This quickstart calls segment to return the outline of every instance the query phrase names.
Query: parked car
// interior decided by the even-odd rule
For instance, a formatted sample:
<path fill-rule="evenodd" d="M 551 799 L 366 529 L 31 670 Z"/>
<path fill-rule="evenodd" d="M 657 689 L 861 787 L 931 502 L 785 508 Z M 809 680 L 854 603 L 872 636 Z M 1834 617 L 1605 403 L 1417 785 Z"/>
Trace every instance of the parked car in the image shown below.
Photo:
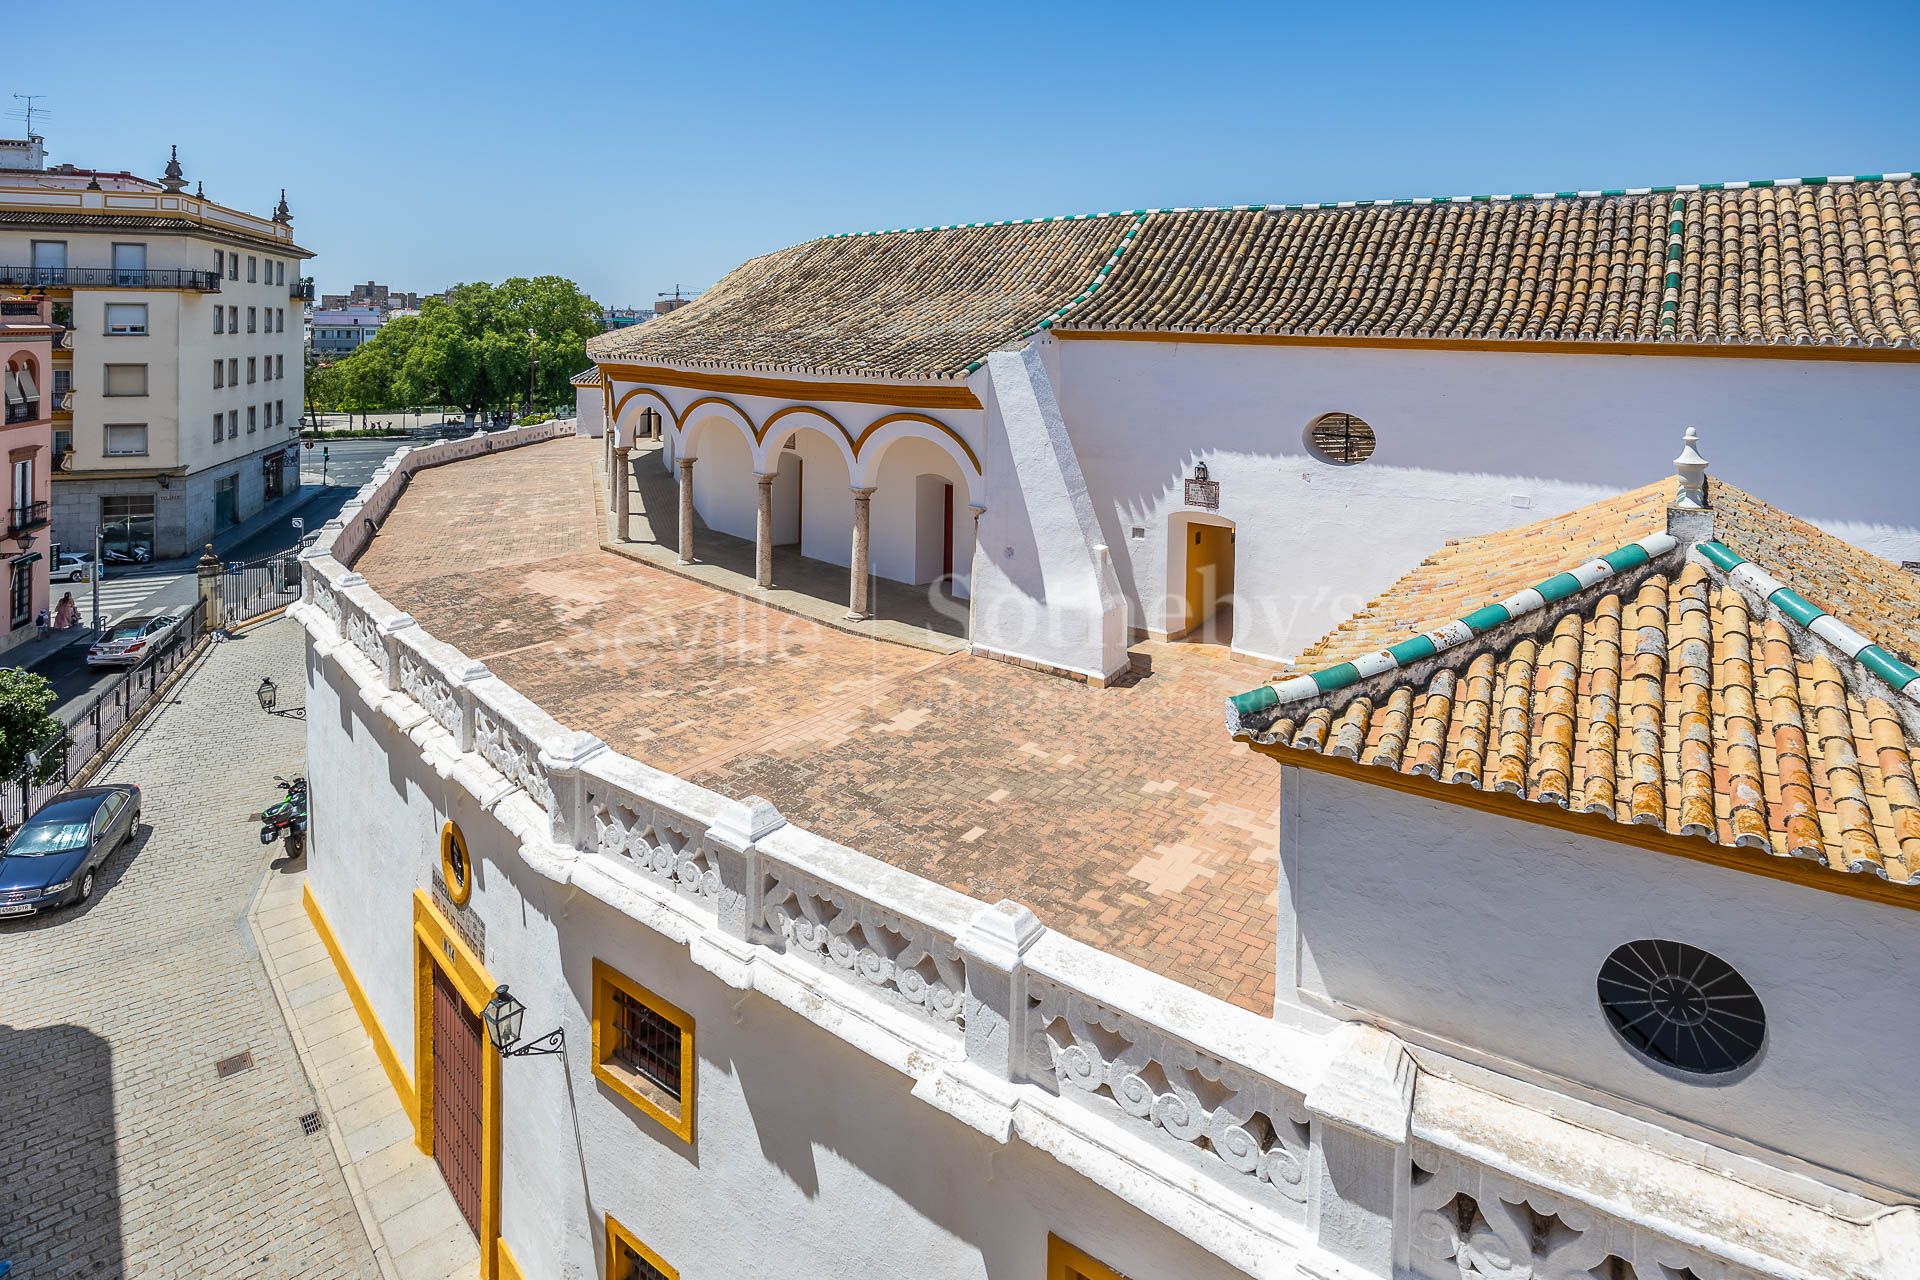
<path fill-rule="evenodd" d="M 92 553 L 84 553 L 61 552 L 56 563 L 51 567 L 50 576 L 51 581 L 82 582 L 91 581 L 94 565 Z M 104 581 L 106 575 L 102 572 L 101 577 Z"/>
<path fill-rule="evenodd" d="M 25 915 L 60 906 L 79 904 L 92 894 L 96 873 L 139 826 L 142 794 L 136 784 L 115 784 L 63 792 L 48 801 L 14 833 L 0 852 L 0 917 Z"/>
<path fill-rule="evenodd" d="M 89 666 L 136 666 L 154 653 L 160 644 L 185 617 L 184 613 L 155 615 L 140 615 L 123 619 L 117 623 L 98 641 L 89 647 L 86 660 Z"/>

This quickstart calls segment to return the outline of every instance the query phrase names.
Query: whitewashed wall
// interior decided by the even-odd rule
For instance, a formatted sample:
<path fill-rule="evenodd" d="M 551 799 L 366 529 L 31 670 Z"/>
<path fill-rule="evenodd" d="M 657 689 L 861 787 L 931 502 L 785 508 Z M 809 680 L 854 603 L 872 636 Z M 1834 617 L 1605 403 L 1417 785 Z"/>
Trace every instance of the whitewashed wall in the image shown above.
<path fill-rule="evenodd" d="M 1047 1229 L 1087 1244 L 1138 1279 L 1392 1275 L 1578 1274 L 1620 1259 L 1632 1280 L 1688 1273 L 1741 1280 L 1902 1280 L 1920 1273 L 1920 1211 L 1862 1199 L 1843 1184 L 1805 1176 L 1790 1153 L 1710 1145 L 1604 1090 L 1571 1085 L 1463 1040 L 1412 1058 L 1394 1034 L 1299 1005 L 1265 1020 L 1053 932 L 1010 902 L 990 906 L 781 821 L 769 806 L 729 800 L 617 754 L 562 725 L 390 605 L 346 566 L 419 468 L 571 432 L 565 422 L 399 452 L 304 552 L 303 599 L 289 611 L 310 632 L 308 747 L 316 763 L 313 889 L 389 1037 L 404 1045 L 413 982 L 403 910 L 432 873 L 442 816 L 461 822 L 476 864 L 473 911 L 487 928 L 482 961 L 530 1005 L 530 1036 L 560 1022 L 572 1055 L 505 1064 L 503 1233 L 530 1275 L 593 1274 L 603 1212 L 612 1207 L 671 1257 L 684 1248 L 719 1274 L 886 1272 L 911 1257 L 917 1275 L 1026 1280 L 1036 1272 Z M 697 1016 L 701 1068 L 691 1153 L 600 1093 L 583 1059 L 592 957 L 606 956 Z M 1498 977 L 1463 964 L 1458 991 L 1491 1002 L 1490 1034 L 1505 1034 Z M 1284 859 L 1302 830 L 1297 808 L 1285 814 Z M 1282 990 L 1294 990 L 1296 961 L 1283 951 Z M 1428 918 L 1481 922 L 1448 906 Z M 1543 1238 L 1530 1214 L 1562 1224 Z"/>
<path fill-rule="evenodd" d="M 604 388 L 597 386 L 575 387 L 577 434 L 594 438 L 602 438 L 605 426 L 605 411 Z"/>
<path fill-rule="evenodd" d="M 1522 1074 L 1535 1071 L 1577 1097 L 1631 1099 L 1647 1116 L 1666 1116 L 1908 1195 L 1920 1193 L 1920 1124 L 1904 1088 L 1889 1088 L 1889 1072 L 1920 1052 L 1920 989 L 1905 977 L 1920 946 L 1920 913 L 1444 804 L 1296 767 L 1283 778 L 1280 999 L 1347 1016 L 1380 1019 L 1409 1037 Z M 1722 957 L 1752 984 L 1769 1017 L 1766 1043 L 1754 1067 L 1725 1079 L 1687 1077 L 1650 1066 L 1616 1039 L 1597 1001 L 1596 976 L 1607 954 L 1624 943 L 1651 937 L 1683 941 Z"/>
<path fill-rule="evenodd" d="M 1239 598 L 1234 647 L 1266 656 L 1290 658 L 1448 540 L 1528 523 L 1669 475 L 1683 427 L 1697 426 L 1715 474 L 1880 555 L 1920 559 L 1920 508 L 1908 459 L 1920 416 L 1920 365 L 1841 361 L 1432 352 L 1188 343 L 1040 340 L 1137 627 L 1167 627 L 1168 517 L 1183 508 L 1182 480 L 1203 460 L 1221 487 L 1221 514 L 1237 526 Z M 1380 446 L 1371 461 L 1351 468 L 1320 463 L 1301 444 L 1308 423 L 1331 410 L 1358 414 L 1375 428 Z"/>
<path fill-rule="evenodd" d="M 336 658 L 310 662 L 306 705 L 316 822 L 308 883 L 402 1062 L 413 1070 L 412 891 L 430 884 L 443 820 L 458 821 L 473 857 L 475 887 L 468 907 L 485 925 L 487 967 L 525 1002 L 528 1036 L 565 1026 L 568 1055 L 503 1063 L 502 1232 L 527 1276 L 600 1275 L 601 1220 L 610 1212 L 688 1277 L 804 1276 L 895 1275 L 904 1264 L 931 1280 L 1030 1280 L 1044 1275 L 1048 1231 L 1090 1247 L 1138 1280 L 1231 1280 L 1242 1273 L 1027 1143 L 999 1143 L 914 1097 L 913 1080 L 766 998 L 740 992 L 689 960 L 687 945 L 588 895 L 527 868 L 518 835 L 425 760 L 408 734 L 366 703 Z M 694 1145 L 678 1142 L 591 1076 L 591 971 L 599 957 L 694 1016 L 699 1063 Z"/>

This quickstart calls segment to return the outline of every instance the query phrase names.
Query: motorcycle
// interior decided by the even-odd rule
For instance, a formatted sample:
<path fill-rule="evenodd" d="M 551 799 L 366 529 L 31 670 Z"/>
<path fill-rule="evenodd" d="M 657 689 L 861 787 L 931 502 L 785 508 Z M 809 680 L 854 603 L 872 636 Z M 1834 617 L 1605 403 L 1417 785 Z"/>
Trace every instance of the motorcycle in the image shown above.
<path fill-rule="evenodd" d="M 295 858 L 305 854 L 308 818 L 307 807 L 307 781 L 301 776 L 290 780 L 276 776 L 276 782 L 284 793 L 283 798 L 266 808 L 261 814 L 262 824 L 258 835 L 263 846 L 285 837 L 288 857 Z"/>

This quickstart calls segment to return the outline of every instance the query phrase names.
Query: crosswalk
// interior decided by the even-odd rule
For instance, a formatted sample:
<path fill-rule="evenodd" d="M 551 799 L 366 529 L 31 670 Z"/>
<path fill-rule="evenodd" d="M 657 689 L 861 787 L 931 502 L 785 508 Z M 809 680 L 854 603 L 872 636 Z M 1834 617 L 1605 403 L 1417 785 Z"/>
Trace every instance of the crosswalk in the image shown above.
<path fill-rule="evenodd" d="M 137 612 L 146 602 L 186 575 L 181 573 L 114 576 L 110 568 L 108 577 L 99 584 L 99 606 L 101 614 L 110 622 Z M 53 599 L 57 603 L 62 594 L 70 592 L 83 620 L 90 620 L 93 609 L 93 584 L 89 582 L 54 582 Z"/>

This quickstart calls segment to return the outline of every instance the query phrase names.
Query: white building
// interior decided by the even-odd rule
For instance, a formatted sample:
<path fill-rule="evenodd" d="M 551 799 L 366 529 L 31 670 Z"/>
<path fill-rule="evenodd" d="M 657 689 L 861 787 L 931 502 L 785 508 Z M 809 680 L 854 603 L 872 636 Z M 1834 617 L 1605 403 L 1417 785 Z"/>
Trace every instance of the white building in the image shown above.
<path fill-rule="evenodd" d="M 33 287 L 53 298 L 64 330 L 53 359 L 56 474 L 52 497 L 55 540 L 69 547 L 91 547 L 98 532 L 111 552 L 137 559 L 182 556 L 273 503 L 292 499 L 300 486 L 295 444 L 303 392 L 301 262 L 312 254 L 295 243 L 285 199 L 272 217 L 256 217 L 188 193 L 176 159 L 160 181 L 69 166 L 0 169 L 0 284 Z"/>
<path fill-rule="evenodd" d="M 350 306 L 312 311 L 310 345 L 315 358 L 327 361 L 343 358 L 374 339 L 392 314 L 383 309 L 371 306 Z"/>
<path fill-rule="evenodd" d="M 1722 443 L 1728 479 L 1758 485 L 1800 515 L 1891 559 L 1920 559 L 1920 512 L 1902 469 L 1805 466 L 1810 439 L 1836 456 L 1891 457 L 1903 448 L 1920 384 L 1920 301 L 1904 275 L 1912 177 L 1347 206 L 1158 211 L 830 237 L 754 259 L 683 310 L 591 341 L 624 441 L 648 407 L 667 417 L 665 460 L 691 459 L 692 506 L 711 529 L 754 538 L 757 476 L 772 474 L 772 535 L 825 562 L 849 564 L 858 510 L 871 512 L 871 573 L 913 585 L 940 580 L 972 604 L 973 645 L 1098 679 L 1121 667 L 1127 634 L 1175 635 L 1208 621 L 1241 652 L 1287 661 L 1442 541 L 1520 524 L 1639 482 L 1636 460 L 1657 455 L 1679 421 Z M 1260 581 L 1263 594 L 1215 618 L 1235 579 Z"/>
<path fill-rule="evenodd" d="M 1892 439 L 1880 415 L 1907 346 L 1832 346 L 1833 357 L 1321 346 L 1033 335 L 974 350 L 984 313 L 1046 315 L 1024 269 L 1112 264 L 1102 219 L 1030 225 L 870 237 L 857 264 L 829 241 L 740 273 L 647 330 L 688 345 L 596 353 L 623 461 L 644 407 L 655 411 L 690 514 L 763 543 L 797 487 L 800 541 L 925 575 L 931 545 L 982 636 L 1030 636 L 1000 653 L 1098 679 L 1129 628 L 1175 630 L 1223 596 L 1232 629 L 1271 625 L 1301 666 L 1231 701 L 1227 726 L 1280 769 L 1272 1010 L 1232 1005 L 1037 918 L 802 828 L 753 795 L 722 795 L 574 731 L 382 596 L 353 565 L 420 471 L 552 438 L 554 423 L 399 452 L 309 551 L 298 618 L 312 636 L 306 700 L 315 812 L 308 906 L 425 1149 L 464 1180 L 486 1276 L 921 1275 L 950 1280 L 1539 1276 L 1562 1280 L 1891 1280 L 1920 1273 L 1920 1134 L 1896 1085 L 1920 1012 L 1901 975 L 1920 946 L 1920 579 L 1723 481 L 1813 495 L 1826 525 L 1910 539 L 1914 516 L 1859 467 L 1816 457 L 1788 473 L 1784 415 L 1738 429 L 1720 396 L 1831 392 L 1847 459 Z M 1898 343 L 1919 308 L 1901 223 L 1878 218 L 1879 187 L 1912 204 L 1905 180 L 1727 193 L 1860 215 L 1861 288 L 1792 280 L 1781 295 Z M 1135 218 L 1124 253 L 1256 312 L 1312 285 L 1251 249 L 1239 286 Z M 1538 396 L 1512 412 L 1561 444 L 1479 425 L 1466 408 L 1548 380 L 1562 369 L 1580 396 L 1621 397 L 1666 421 L 1618 420 L 1611 451 L 1580 444 L 1576 408 Z M 1435 218 L 1565 220 L 1635 218 L 1640 196 L 1434 208 Z M 1713 479 L 1689 448 L 1674 479 L 1636 487 L 1674 437 L 1672 401 L 1722 423 Z M 1679 266 L 1645 313 L 1697 325 L 1685 217 L 1675 217 Z M 1107 528 L 1178 547 L 1179 575 L 1114 555 Z M 1336 375 L 1362 423 L 1286 416 Z M 1576 254 L 1563 277 L 1534 262 L 1525 279 L 1605 277 L 1620 304 L 1630 265 Z M 572 610 L 605 584 L 544 563 L 527 569 Z M 1467 278 L 1435 266 L 1447 288 L 1527 306 L 1498 269 Z M 1404 283 L 1380 245 L 1343 298 Z M 1348 210 L 1295 226 L 1308 245 L 1338 241 Z M 496 1044 L 480 1020 L 518 1007 L 524 1039 Z M 811 335 L 781 292 L 791 278 L 822 308 Z M 906 354 L 952 362 L 965 376 L 902 376 Z M 920 300 L 873 289 L 892 270 L 921 279 Z M 1136 364 L 1157 370 L 1205 411 L 1188 415 Z M 853 332 L 875 353 L 869 373 L 846 361 Z M 1517 477 L 1539 504 L 1513 529 Z M 683 713 L 732 722 L 738 698 Z M 728 475 L 766 477 L 744 507 Z M 955 545 L 917 535 L 932 509 Z M 863 312 L 835 272 L 859 266 Z M 1744 222 L 1715 214 L 1713 252 Z M 1052 769 L 1039 723 L 1028 768 Z M 605 676 L 580 658 L 583 692 Z"/>

